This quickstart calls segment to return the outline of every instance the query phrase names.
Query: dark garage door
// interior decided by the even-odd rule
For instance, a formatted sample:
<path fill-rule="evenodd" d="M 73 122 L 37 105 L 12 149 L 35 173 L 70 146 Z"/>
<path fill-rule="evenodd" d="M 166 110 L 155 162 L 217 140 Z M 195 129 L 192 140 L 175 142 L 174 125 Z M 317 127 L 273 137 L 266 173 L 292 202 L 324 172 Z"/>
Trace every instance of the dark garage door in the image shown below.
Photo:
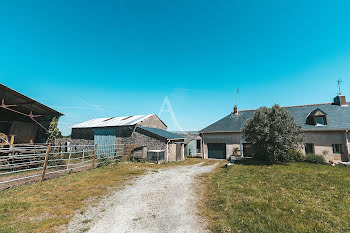
<path fill-rule="evenodd" d="M 226 159 L 226 144 L 224 143 L 209 143 L 207 144 L 208 148 L 208 158 L 222 159 Z"/>

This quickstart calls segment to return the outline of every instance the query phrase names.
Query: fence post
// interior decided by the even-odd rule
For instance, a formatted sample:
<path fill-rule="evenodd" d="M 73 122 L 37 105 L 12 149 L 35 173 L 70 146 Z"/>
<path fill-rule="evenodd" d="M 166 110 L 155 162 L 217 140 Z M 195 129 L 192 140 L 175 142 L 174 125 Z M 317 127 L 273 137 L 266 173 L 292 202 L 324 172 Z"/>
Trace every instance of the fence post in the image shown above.
<path fill-rule="evenodd" d="M 84 155 L 85 157 L 84 148 L 83 150 L 82 163 L 84 163 Z"/>
<path fill-rule="evenodd" d="M 93 162 L 92 167 L 93 169 L 95 165 L 95 161 L 97 149 L 97 144 L 95 144 L 93 158 Z"/>
<path fill-rule="evenodd" d="M 14 146 L 14 141 L 15 135 L 11 135 L 10 144 L 10 148 L 13 148 Z"/>
<path fill-rule="evenodd" d="M 42 178 L 41 177 L 41 182 L 44 180 L 45 176 L 45 174 L 48 162 L 49 154 L 51 149 L 51 145 L 49 144 L 46 151 L 45 160 L 43 167 Z"/>
<path fill-rule="evenodd" d="M 70 151 L 67 165 L 66 170 L 70 169 L 69 168 L 71 156 L 72 152 Z"/>

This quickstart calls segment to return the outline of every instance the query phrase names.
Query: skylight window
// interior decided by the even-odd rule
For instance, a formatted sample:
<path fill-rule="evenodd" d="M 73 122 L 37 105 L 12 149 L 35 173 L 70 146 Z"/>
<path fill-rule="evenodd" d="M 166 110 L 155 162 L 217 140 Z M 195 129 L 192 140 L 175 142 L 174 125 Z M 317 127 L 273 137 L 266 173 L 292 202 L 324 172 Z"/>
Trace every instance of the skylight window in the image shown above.
<path fill-rule="evenodd" d="M 128 119 L 132 117 L 133 116 L 129 116 L 127 117 L 126 117 L 122 119 L 123 121 Z"/>
<path fill-rule="evenodd" d="M 105 120 L 104 121 L 104 122 L 114 119 L 116 117 L 112 117 L 110 118 L 109 118 Z"/>

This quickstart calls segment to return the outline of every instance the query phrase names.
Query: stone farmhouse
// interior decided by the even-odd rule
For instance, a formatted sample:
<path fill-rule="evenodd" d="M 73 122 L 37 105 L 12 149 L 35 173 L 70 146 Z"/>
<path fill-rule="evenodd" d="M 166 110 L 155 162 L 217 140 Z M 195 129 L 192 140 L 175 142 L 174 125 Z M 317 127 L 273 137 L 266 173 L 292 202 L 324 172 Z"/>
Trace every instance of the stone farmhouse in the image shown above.
<path fill-rule="evenodd" d="M 162 153 L 165 161 L 179 161 L 184 159 L 184 137 L 167 131 L 167 127 L 161 119 L 156 114 L 152 114 L 148 115 L 141 115 L 105 118 L 100 118 L 94 119 L 72 126 L 72 130 L 71 139 L 74 140 L 94 141 L 94 144 L 101 145 L 101 146 L 106 145 L 121 144 L 124 146 L 124 150 L 130 152 L 130 157 L 137 158 L 146 158 L 148 153 L 151 152 Z"/>
<path fill-rule="evenodd" d="M 326 161 L 332 160 L 339 161 L 349 161 L 349 150 L 348 141 L 350 136 L 349 132 L 350 128 L 350 109 L 344 95 L 337 95 L 332 103 L 315 104 L 307 105 L 284 107 L 296 120 L 302 128 L 304 139 L 303 152 L 306 154 L 313 153 L 321 155 L 325 157 Z M 252 156 L 254 152 L 251 149 L 250 144 L 245 141 L 243 137 L 242 130 L 243 125 L 248 119 L 252 118 L 256 110 L 243 110 L 239 111 L 235 106 L 234 112 L 200 131 L 201 139 L 202 137 L 203 158 L 229 159 L 234 154 L 246 157 Z"/>

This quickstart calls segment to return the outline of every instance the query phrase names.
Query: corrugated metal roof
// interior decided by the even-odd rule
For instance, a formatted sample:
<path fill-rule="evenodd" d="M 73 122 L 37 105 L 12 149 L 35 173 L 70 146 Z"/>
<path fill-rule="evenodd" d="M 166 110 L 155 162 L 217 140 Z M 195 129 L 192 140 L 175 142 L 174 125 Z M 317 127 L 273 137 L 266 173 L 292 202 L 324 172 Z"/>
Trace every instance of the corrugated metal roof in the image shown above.
<path fill-rule="evenodd" d="M 138 127 L 151 133 L 167 139 L 183 139 L 185 138 L 181 136 L 168 131 L 157 128 L 143 127 Z"/>
<path fill-rule="evenodd" d="M 0 102 L 2 98 L 3 100 L 4 98 L 5 104 L 12 105 L 17 105 L 10 108 L 21 112 L 28 112 L 28 114 L 31 110 L 34 114 L 47 115 L 58 116 L 62 116 L 63 114 L 37 101 L 27 96 L 12 89 L 1 83 L 0 84 Z"/>
<path fill-rule="evenodd" d="M 286 107 L 282 107 L 289 111 L 290 115 L 294 117 L 303 130 L 337 130 L 350 129 L 350 106 L 344 106 L 334 105 L 330 103 L 326 103 L 324 104 L 319 104 L 296 106 Z M 256 110 L 245 110 L 241 111 L 240 110 L 238 115 L 230 114 L 227 116 L 200 131 L 201 133 L 209 132 L 237 132 L 241 131 L 244 124 L 247 120 L 253 117 Z M 307 116 L 316 109 L 320 109 L 327 114 L 327 125 L 321 126 L 316 126 L 307 124 L 306 121 Z"/>
<path fill-rule="evenodd" d="M 74 125 L 70 128 L 99 128 L 104 127 L 123 126 L 134 125 L 154 115 L 155 114 L 148 114 L 150 115 L 145 115 L 125 116 L 119 117 L 99 118 L 94 119 L 78 124 Z"/>

